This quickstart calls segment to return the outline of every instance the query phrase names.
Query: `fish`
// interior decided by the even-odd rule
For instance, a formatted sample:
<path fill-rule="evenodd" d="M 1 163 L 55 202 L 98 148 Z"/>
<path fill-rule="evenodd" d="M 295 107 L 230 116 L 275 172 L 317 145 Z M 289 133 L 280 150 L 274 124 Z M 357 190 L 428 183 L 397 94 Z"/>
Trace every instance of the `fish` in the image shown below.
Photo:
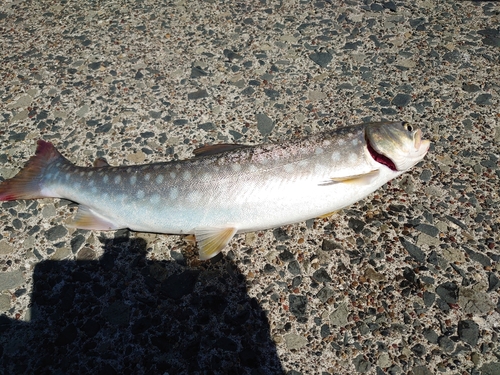
<path fill-rule="evenodd" d="M 407 171 L 423 159 L 430 147 L 430 140 L 422 140 L 422 131 L 407 122 L 374 122 L 328 130 L 306 137 L 258 145 L 223 144 L 203 146 L 194 151 L 195 156 L 189 159 L 138 165 L 111 166 L 102 158 L 97 159 L 92 167 L 77 166 L 64 157 L 51 143 L 39 139 L 35 153 L 15 177 L 0 182 L 0 201 L 47 198 L 63 198 L 80 204 L 69 226 L 91 230 L 116 230 L 126 228 L 134 231 L 195 236 L 200 260 L 207 260 L 221 252 L 236 234 L 274 228 L 328 215 L 363 199 L 389 181 Z"/>

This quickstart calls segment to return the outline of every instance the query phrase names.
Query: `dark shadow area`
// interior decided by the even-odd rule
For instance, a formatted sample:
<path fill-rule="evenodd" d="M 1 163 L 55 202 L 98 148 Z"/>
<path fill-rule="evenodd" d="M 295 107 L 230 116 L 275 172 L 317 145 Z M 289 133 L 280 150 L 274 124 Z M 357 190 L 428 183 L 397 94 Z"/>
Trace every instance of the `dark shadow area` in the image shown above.
<path fill-rule="evenodd" d="M 268 320 L 256 300 L 247 295 L 245 278 L 230 260 L 223 258 L 216 262 L 204 262 L 196 269 L 172 261 L 154 261 L 146 259 L 146 242 L 141 239 L 130 239 L 126 236 L 104 241 L 104 255 L 99 260 L 79 261 L 43 261 L 35 267 L 32 300 L 32 319 L 29 323 L 12 320 L 4 316 L 0 317 L 0 373 L 5 374 L 215 374 L 282 374 L 283 371 L 270 335 Z"/>

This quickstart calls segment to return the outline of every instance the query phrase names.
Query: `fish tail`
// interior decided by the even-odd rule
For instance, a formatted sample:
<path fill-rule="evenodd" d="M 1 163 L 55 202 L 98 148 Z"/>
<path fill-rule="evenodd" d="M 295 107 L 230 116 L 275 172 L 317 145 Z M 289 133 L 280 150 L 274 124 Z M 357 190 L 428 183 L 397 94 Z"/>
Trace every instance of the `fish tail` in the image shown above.
<path fill-rule="evenodd" d="M 69 163 L 67 159 L 63 157 L 51 143 L 42 140 L 38 140 L 37 147 L 35 155 L 31 157 L 24 167 L 17 175 L 10 179 L 4 181 L 0 183 L 0 201 L 8 201 L 22 199 L 34 199 L 54 196 L 43 192 L 44 178 L 45 173 L 49 167 L 58 162 Z"/>

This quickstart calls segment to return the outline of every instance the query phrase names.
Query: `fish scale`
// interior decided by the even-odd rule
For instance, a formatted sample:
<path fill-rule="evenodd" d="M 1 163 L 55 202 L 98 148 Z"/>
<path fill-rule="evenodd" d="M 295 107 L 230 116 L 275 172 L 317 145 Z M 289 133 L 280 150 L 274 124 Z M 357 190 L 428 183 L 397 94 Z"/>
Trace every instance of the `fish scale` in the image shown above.
<path fill-rule="evenodd" d="M 336 211 L 361 199 L 418 163 L 427 153 L 430 141 L 422 141 L 420 131 L 403 122 L 390 123 L 369 123 L 320 133 L 307 138 L 266 145 L 250 146 L 224 144 L 204 147 L 195 151 L 197 157 L 186 160 L 131 166 L 109 166 L 104 160 L 97 160 L 94 167 L 79 167 L 64 158 L 49 142 L 39 141 L 36 154 L 15 177 L 0 184 L 0 200 L 29 199 L 48 197 L 65 198 L 81 204 L 71 226 L 85 229 L 104 230 L 127 228 L 132 230 L 173 234 L 194 234 L 198 243 L 201 260 L 211 258 L 223 249 L 235 234 L 291 224 Z"/>

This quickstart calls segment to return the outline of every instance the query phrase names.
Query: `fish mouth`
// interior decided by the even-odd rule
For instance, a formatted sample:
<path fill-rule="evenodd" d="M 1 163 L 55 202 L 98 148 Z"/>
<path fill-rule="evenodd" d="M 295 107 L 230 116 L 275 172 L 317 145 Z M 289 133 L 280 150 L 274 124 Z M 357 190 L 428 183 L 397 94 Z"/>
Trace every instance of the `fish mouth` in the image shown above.
<path fill-rule="evenodd" d="M 418 153 L 425 155 L 427 152 L 430 146 L 430 140 L 422 140 L 422 132 L 419 128 L 415 133 L 414 142 L 414 146 Z"/>
<path fill-rule="evenodd" d="M 367 148 L 372 158 L 377 162 L 386 166 L 393 171 L 398 171 L 398 170 L 395 164 L 391 159 L 384 155 L 376 151 L 374 147 L 372 145 L 368 137 L 365 137 Z"/>

